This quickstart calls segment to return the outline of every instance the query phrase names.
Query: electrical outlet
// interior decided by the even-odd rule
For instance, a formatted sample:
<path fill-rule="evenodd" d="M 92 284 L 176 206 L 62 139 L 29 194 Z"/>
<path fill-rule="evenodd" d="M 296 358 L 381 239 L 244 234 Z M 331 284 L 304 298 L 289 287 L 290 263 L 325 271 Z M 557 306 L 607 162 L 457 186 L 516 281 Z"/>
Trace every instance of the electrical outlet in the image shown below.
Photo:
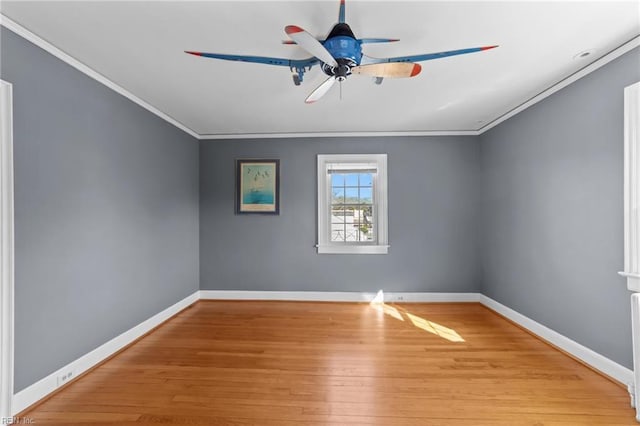
<path fill-rule="evenodd" d="M 399 295 L 396 297 L 397 301 L 403 301 L 404 299 L 405 298 L 401 295 Z"/>
<path fill-rule="evenodd" d="M 59 387 L 67 383 L 72 379 L 75 377 L 74 370 L 70 370 L 58 375 L 57 380 L 57 386 Z"/>

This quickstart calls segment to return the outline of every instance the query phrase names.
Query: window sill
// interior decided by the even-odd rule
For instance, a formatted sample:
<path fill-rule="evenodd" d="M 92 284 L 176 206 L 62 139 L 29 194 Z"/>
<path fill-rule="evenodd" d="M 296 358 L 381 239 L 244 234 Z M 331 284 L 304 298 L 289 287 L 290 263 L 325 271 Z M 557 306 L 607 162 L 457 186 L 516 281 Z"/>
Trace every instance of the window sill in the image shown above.
<path fill-rule="evenodd" d="M 635 273 L 619 272 L 617 273 L 627 279 L 627 286 L 629 291 L 636 292 L 640 292 L 640 274 Z"/>
<path fill-rule="evenodd" d="M 388 245 L 316 245 L 318 254 L 387 254 L 390 246 Z"/>

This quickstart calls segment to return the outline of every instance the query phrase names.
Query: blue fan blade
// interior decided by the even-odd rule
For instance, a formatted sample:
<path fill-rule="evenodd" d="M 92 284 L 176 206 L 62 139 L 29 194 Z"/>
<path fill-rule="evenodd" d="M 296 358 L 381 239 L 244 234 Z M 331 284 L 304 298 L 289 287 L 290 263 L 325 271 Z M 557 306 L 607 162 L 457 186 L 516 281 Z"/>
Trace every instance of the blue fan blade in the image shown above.
<path fill-rule="evenodd" d="M 375 43 L 379 43 L 396 42 L 400 41 L 399 39 L 381 38 L 363 38 L 357 40 L 362 44 Z"/>
<path fill-rule="evenodd" d="M 297 43 L 293 40 L 282 40 L 282 42 L 280 43 L 287 45 L 297 45 Z M 320 43 L 325 44 L 323 43 L 327 40 L 319 38 L 317 39 Z"/>
<path fill-rule="evenodd" d="M 487 50 L 492 49 L 499 46 L 483 46 L 485 47 L 470 48 L 451 51 L 446 51 L 442 52 L 408 56 L 388 58 L 370 58 L 368 59 L 374 63 L 389 62 L 417 62 L 438 59 L 451 56 L 466 54 Z"/>
<path fill-rule="evenodd" d="M 340 0 L 339 17 L 338 21 L 340 22 L 338 23 L 345 23 L 345 0 Z"/>
<path fill-rule="evenodd" d="M 236 55 L 222 54 L 190 51 L 185 51 L 185 53 L 203 57 L 233 61 L 238 61 L 264 64 L 297 68 L 302 68 L 311 66 L 320 62 L 317 58 L 311 58 L 299 60 L 283 58 L 265 57 L 258 56 Z"/>

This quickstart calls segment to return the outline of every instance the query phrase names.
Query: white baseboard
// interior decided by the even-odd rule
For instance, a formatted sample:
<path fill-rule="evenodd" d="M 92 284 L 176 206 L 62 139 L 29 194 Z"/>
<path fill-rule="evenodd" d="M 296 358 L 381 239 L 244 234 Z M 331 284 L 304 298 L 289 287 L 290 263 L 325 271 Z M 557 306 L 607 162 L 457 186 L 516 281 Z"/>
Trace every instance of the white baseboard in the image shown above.
<path fill-rule="evenodd" d="M 85 355 L 14 395 L 12 403 L 12 413 L 15 415 L 45 397 L 58 388 L 58 377 L 66 372 L 72 371 L 74 378 L 98 364 L 110 356 L 182 310 L 199 300 L 261 300 L 347 302 L 370 302 L 379 294 L 371 292 L 330 292 L 282 291 L 245 291 L 201 290 L 196 292 Z M 480 293 L 444 293 L 392 292 L 384 294 L 384 301 L 409 303 L 426 302 L 441 302 L 445 303 L 478 302 L 512 321 L 606 375 L 624 384 L 633 384 L 633 371 L 611 360 Z"/>
<path fill-rule="evenodd" d="M 377 293 L 343 292 L 329 292 L 307 291 L 244 291 L 222 290 L 200 290 L 200 300 L 258 300 L 281 301 L 312 301 L 335 302 L 367 302 L 373 300 Z"/>
<path fill-rule="evenodd" d="M 553 330 L 543 325 L 484 295 L 480 295 L 480 302 L 485 306 L 533 333 L 537 336 L 568 353 L 595 369 L 623 384 L 628 385 L 633 383 L 633 371 L 576 342 Z"/>
<path fill-rule="evenodd" d="M 199 300 L 199 291 L 196 292 L 141 323 L 100 346 L 92 351 L 70 363 L 14 395 L 12 402 L 12 413 L 15 415 L 37 402 L 58 388 L 58 376 L 72 371 L 74 378 L 90 369 L 162 323 L 187 307 Z"/>
<path fill-rule="evenodd" d="M 456 293 L 422 292 L 389 292 L 384 294 L 384 300 L 391 302 L 416 303 L 471 303 L 480 301 L 481 293 Z"/>
<path fill-rule="evenodd" d="M 633 383 L 633 371 L 605 357 L 582 345 L 480 293 L 449 293 L 407 292 L 385 292 L 383 301 L 412 303 L 423 302 L 478 302 L 516 323 L 546 341 L 565 351 L 595 369 L 624 384 Z M 331 292 L 279 291 L 236 291 L 214 290 L 200 290 L 200 298 L 204 300 L 266 300 L 301 301 L 356 302 L 370 302 L 376 297 L 377 293 L 369 292 Z"/>
<path fill-rule="evenodd" d="M 375 292 L 330 292 L 308 291 L 238 291 L 216 290 L 200 290 L 200 298 L 203 300 L 262 300 L 285 301 L 312 301 L 335 302 L 370 302 L 379 294 Z M 396 292 L 388 293 L 384 292 L 384 301 L 403 302 L 479 302 L 481 294 L 477 293 L 428 293 Z"/>

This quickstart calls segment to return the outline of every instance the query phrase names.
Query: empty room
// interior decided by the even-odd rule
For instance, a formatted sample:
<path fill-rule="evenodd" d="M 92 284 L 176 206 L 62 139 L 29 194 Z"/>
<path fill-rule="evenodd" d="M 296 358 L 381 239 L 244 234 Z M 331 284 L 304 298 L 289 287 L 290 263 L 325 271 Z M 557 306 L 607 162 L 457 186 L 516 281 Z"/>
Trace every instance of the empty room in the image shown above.
<path fill-rule="evenodd" d="M 640 423 L 640 4 L 636 1 L 4 1 L 0 2 L 0 424 L 99 425 L 184 424 L 217 425 L 632 425 Z"/>

